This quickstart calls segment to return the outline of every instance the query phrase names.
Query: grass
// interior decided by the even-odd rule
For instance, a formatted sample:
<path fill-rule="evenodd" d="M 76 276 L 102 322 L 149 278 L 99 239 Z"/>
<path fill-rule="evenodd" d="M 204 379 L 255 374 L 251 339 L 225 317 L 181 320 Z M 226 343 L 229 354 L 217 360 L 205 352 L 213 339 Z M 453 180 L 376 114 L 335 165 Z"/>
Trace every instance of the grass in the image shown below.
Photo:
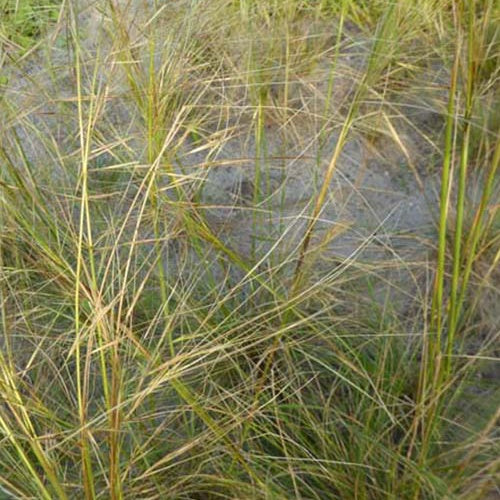
<path fill-rule="evenodd" d="M 2 3 L 0 88 L 0 498 L 234 499 L 483 499 L 498 496 L 498 322 L 500 231 L 498 207 L 500 144 L 495 114 L 498 110 L 499 8 L 493 0 L 357 1 L 273 0 L 146 2 L 36 2 L 22 0 Z"/>
<path fill-rule="evenodd" d="M 59 9 L 59 1 L 33 0 L 3 0 L 0 3 L 0 42 L 2 50 L 22 52 L 32 48 L 47 27 L 52 22 L 57 20 Z"/>

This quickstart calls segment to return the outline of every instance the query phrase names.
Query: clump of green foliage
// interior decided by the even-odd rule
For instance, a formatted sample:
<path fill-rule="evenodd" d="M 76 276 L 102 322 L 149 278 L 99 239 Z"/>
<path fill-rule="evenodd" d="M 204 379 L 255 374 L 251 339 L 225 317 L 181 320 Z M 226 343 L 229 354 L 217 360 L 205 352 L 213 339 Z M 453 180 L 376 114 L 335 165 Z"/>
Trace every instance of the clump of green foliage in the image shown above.
<path fill-rule="evenodd" d="M 47 31 L 48 27 L 56 21 L 58 16 L 61 1 L 57 0 L 0 0 L 0 44 L 4 48 L 24 51 L 36 44 L 41 36 Z"/>

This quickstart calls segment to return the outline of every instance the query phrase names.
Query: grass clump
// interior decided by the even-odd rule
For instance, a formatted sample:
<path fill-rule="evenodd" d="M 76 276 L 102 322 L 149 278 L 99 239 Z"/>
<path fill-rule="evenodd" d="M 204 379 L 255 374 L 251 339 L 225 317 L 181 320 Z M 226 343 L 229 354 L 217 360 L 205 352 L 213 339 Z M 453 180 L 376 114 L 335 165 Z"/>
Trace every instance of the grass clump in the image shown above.
<path fill-rule="evenodd" d="M 40 41 L 23 60 L 0 60 L 11 78 L 2 85 L 0 151 L 0 498 L 86 498 L 465 499 L 495 498 L 498 460 L 498 398 L 497 361 L 499 277 L 498 171 L 500 142 L 493 113 L 498 104 L 498 38 L 494 29 L 499 13 L 494 1 L 354 2 L 291 0 L 140 2 L 65 2 L 47 18 L 30 16 L 38 3 L 18 1 L 7 7 L 3 30 Z M 51 21 L 51 31 L 28 27 Z"/>

